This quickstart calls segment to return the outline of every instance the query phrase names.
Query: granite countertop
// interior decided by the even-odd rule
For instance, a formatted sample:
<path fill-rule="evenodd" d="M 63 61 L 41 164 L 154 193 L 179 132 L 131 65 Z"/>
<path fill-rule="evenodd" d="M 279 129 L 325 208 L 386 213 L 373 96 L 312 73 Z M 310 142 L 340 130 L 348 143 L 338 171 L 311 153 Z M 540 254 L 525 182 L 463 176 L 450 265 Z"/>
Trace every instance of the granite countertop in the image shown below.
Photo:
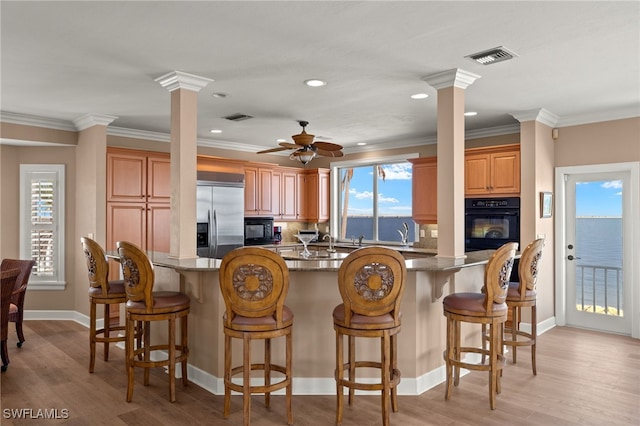
<path fill-rule="evenodd" d="M 466 258 L 447 258 L 435 256 L 429 256 L 422 258 L 406 259 L 407 271 L 454 272 L 462 268 L 486 264 L 494 250 L 484 250 L 466 253 Z M 154 266 L 170 268 L 180 272 L 210 272 L 219 270 L 221 259 L 197 258 L 179 259 L 171 257 L 166 253 L 156 252 L 148 252 L 147 254 Z M 285 260 L 290 271 L 338 271 L 344 253 L 339 255 L 337 253 L 334 259 L 323 259 Z M 117 252 L 111 251 L 106 254 L 111 258 L 118 258 Z M 295 259 L 293 254 L 289 259 Z"/>

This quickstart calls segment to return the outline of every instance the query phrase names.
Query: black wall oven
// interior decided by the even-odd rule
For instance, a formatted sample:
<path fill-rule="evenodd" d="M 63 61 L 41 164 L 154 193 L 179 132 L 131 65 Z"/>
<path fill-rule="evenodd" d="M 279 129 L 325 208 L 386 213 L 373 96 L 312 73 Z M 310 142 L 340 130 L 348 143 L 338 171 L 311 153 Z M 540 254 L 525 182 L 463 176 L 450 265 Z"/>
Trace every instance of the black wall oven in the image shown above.
<path fill-rule="evenodd" d="M 507 198 L 465 198 L 465 252 L 489 249 L 496 249 L 508 242 L 515 242 L 520 243 L 520 198 L 516 197 Z"/>

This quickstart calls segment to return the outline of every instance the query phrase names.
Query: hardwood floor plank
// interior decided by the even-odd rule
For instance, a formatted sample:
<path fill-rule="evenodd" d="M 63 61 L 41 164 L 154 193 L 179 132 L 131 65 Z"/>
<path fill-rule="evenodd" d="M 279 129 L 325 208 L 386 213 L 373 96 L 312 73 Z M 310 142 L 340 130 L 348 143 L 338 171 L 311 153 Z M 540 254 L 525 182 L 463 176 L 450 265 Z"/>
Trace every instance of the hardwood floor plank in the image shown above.
<path fill-rule="evenodd" d="M 459 426 L 512 424 L 520 426 L 554 425 L 636 425 L 640 416 L 640 341 L 626 337 L 557 326 L 538 338 L 538 376 L 531 375 L 530 353 L 528 348 L 518 350 L 518 364 L 506 363 L 502 380 L 502 393 L 498 396 L 496 411 L 489 410 L 487 373 L 471 372 L 463 377 L 449 401 L 444 401 L 444 383 L 418 396 L 399 396 L 400 412 L 390 414 L 392 424 L 406 426 Z M 223 396 L 212 394 L 192 383 L 185 387 L 176 381 L 177 402 L 169 403 L 167 375 L 159 369 L 152 370 L 149 387 L 142 385 L 142 371 L 137 371 L 133 402 L 125 402 L 126 382 L 123 351 L 112 345 L 109 362 L 103 362 L 100 348 L 94 375 L 88 373 L 88 330 L 77 323 L 66 321 L 25 321 L 24 327 L 27 340 L 21 349 L 16 348 L 14 340 L 9 339 L 10 365 L 1 378 L 2 425 L 106 425 L 113 426 L 180 425 L 242 425 L 242 397 L 233 395 L 230 418 L 224 421 L 222 414 Z M 336 397 L 332 395 L 314 396 L 293 396 L 293 413 L 295 426 L 333 425 L 335 421 Z M 343 426 L 381 425 L 380 397 L 376 395 L 358 395 L 353 406 L 345 405 Z M 252 396 L 252 426 L 286 425 L 284 396 L 273 396 L 270 409 L 265 408 L 263 396 Z M 68 410 L 69 419 L 7 418 L 5 410 L 44 410 Z"/>

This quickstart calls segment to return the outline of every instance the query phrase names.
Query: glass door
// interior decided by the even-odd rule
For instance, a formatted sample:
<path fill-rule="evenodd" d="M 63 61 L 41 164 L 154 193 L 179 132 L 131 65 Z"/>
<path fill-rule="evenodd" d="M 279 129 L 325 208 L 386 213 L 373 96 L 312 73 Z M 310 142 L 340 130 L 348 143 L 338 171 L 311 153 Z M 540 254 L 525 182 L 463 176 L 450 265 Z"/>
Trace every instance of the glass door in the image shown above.
<path fill-rule="evenodd" d="M 566 324 L 580 327 L 624 334 L 631 334 L 631 288 L 632 284 L 628 254 L 630 249 L 631 221 L 626 216 L 630 210 L 630 200 L 629 189 L 630 176 L 629 172 L 586 173 L 565 174 L 565 226 L 564 268 L 566 275 L 565 300 Z"/>

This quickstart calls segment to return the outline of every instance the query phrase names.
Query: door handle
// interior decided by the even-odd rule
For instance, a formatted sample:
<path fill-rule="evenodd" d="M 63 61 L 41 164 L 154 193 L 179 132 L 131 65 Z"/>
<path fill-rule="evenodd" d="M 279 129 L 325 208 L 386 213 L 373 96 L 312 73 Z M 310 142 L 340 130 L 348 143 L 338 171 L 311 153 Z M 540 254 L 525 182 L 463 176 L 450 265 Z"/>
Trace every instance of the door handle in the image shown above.
<path fill-rule="evenodd" d="M 567 258 L 569 260 L 580 259 L 580 257 L 575 257 L 572 255 L 568 255 Z"/>

